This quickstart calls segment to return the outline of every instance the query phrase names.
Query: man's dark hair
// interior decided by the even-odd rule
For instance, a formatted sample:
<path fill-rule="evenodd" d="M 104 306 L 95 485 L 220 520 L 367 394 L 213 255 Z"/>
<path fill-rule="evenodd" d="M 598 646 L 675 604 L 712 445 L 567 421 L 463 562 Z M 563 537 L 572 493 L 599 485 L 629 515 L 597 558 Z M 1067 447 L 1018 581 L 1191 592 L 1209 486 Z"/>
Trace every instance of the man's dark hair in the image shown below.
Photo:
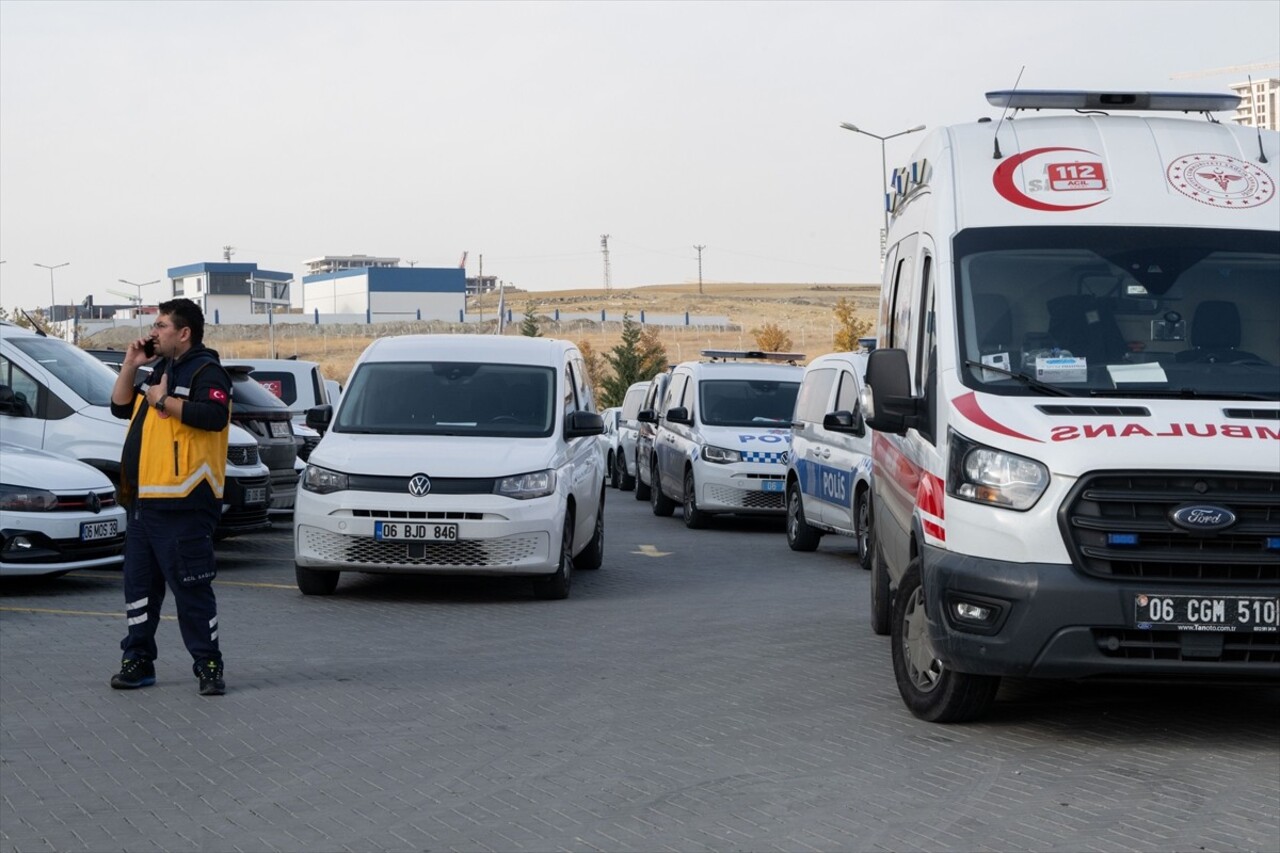
<path fill-rule="evenodd" d="M 179 298 L 162 302 L 158 306 L 159 314 L 170 316 L 176 328 L 189 328 L 191 332 L 190 340 L 193 347 L 202 345 L 204 322 L 203 312 L 197 303 L 187 298 Z"/>

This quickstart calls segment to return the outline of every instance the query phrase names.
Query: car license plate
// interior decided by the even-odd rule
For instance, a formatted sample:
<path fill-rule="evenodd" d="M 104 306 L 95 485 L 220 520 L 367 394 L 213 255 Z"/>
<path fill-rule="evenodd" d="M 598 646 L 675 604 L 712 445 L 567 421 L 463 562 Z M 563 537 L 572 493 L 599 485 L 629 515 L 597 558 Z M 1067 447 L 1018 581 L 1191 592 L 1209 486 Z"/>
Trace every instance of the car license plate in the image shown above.
<path fill-rule="evenodd" d="M 780 480 L 763 480 L 761 483 L 761 491 L 766 492 L 784 492 L 784 483 Z"/>
<path fill-rule="evenodd" d="M 1241 630 L 1260 632 L 1280 632 L 1280 596 L 1233 596 L 1157 595 L 1137 594 L 1134 600 L 1135 623 L 1139 629 L 1174 628 L 1178 630 L 1227 632 Z"/>
<path fill-rule="evenodd" d="M 258 504 L 266 503 L 266 487 L 251 487 L 244 490 L 245 497 L 244 501 L 245 505 Z"/>
<path fill-rule="evenodd" d="M 381 541 L 456 541 L 458 537 L 458 525 L 454 523 L 437 524 L 432 523 L 375 521 L 375 539 Z"/>
<path fill-rule="evenodd" d="M 80 529 L 80 541 L 91 541 L 115 537 L 118 533 L 118 521 L 113 519 L 108 521 L 90 522 L 82 522 Z"/>
<path fill-rule="evenodd" d="M 285 437 L 289 437 L 293 435 L 292 426 L 291 422 L 287 421 L 270 421 L 270 430 L 272 437 L 280 438 Z"/>

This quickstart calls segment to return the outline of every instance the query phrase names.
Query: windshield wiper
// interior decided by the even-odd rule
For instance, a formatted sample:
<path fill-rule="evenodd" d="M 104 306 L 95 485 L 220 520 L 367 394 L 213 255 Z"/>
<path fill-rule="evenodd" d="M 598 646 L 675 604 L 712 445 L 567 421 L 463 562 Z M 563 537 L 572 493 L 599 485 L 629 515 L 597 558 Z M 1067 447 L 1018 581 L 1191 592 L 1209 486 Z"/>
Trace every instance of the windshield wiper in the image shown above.
<path fill-rule="evenodd" d="M 1099 389 L 1090 392 L 1091 396 L 1112 397 L 1191 399 L 1207 399 L 1249 401 L 1275 401 L 1277 396 L 1253 393 L 1206 391 L 1186 387 L 1178 389 L 1133 389 L 1129 388 Z"/>
<path fill-rule="evenodd" d="M 1088 394 L 1079 394 L 1036 379 L 1024 373 L 1017 372 L 994 366 L 970 359 L 966 359 L 964 365 L 974 367 L 1004 375 L 1019 381 L 1027 387 L 1045 394 L 1070 397 L 1075 396 L 1084 396 Z"/>

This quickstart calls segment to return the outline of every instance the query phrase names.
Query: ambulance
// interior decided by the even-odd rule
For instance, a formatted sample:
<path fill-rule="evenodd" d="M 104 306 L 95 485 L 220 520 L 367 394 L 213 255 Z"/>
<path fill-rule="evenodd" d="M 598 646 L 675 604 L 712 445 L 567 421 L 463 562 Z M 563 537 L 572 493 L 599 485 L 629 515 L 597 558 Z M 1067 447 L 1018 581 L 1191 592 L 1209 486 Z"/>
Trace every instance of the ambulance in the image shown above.
<path fill-rule="evenodd" d="M 1236 95 L 1081 91 L 1001 91 L 986 95 L 1006 116 L 934 130 L 894 176 L 876 349 L 869 357 L 862 404 L 873 438 L 871 614 L 874 631 L 890 634 L 894 674 L 904 703 L 920 719 L 941 722 L 975 719 L 990 710 L 1002 678 L 1177 680 L 1196 690 L 1213 681 L 1280 684 L 1280 205 L 1276 188 L 1280 133 L 1221 122 L 1214 114 L 1236 106 Z"/>

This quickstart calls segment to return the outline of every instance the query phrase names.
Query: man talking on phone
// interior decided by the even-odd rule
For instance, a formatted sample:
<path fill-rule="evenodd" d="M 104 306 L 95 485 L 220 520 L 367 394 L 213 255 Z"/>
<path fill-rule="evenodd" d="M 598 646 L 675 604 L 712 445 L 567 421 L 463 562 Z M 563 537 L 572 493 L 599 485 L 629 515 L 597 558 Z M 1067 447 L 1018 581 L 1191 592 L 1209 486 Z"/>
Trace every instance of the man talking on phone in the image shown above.
<path fill-rule="evenodd" d="M 203 346 L 203 314 L 197 303 L 181 298 L 160 303 L 150 335 L 129 344 L 112 395 L 112 414 L 131 421 L 122 454 L 119 500 L 128 510 L 123 574 L 128 632 L 121 644 L 123 659 L 120 671 L 109 680 L 114 689 L 133 689 L 155 685 L 156 631 L 167 586 L 173 591 L 182 638 L 191 656 L 200 695 L 212 696 L 225 694 L 215 595 L 211 586 L 215 571 L 212 535 L 220 518 L 230 421 L 231 381 L 216 352 Z M 138 368 L 159 356 L 148 379 L 137 383 Z"/>

